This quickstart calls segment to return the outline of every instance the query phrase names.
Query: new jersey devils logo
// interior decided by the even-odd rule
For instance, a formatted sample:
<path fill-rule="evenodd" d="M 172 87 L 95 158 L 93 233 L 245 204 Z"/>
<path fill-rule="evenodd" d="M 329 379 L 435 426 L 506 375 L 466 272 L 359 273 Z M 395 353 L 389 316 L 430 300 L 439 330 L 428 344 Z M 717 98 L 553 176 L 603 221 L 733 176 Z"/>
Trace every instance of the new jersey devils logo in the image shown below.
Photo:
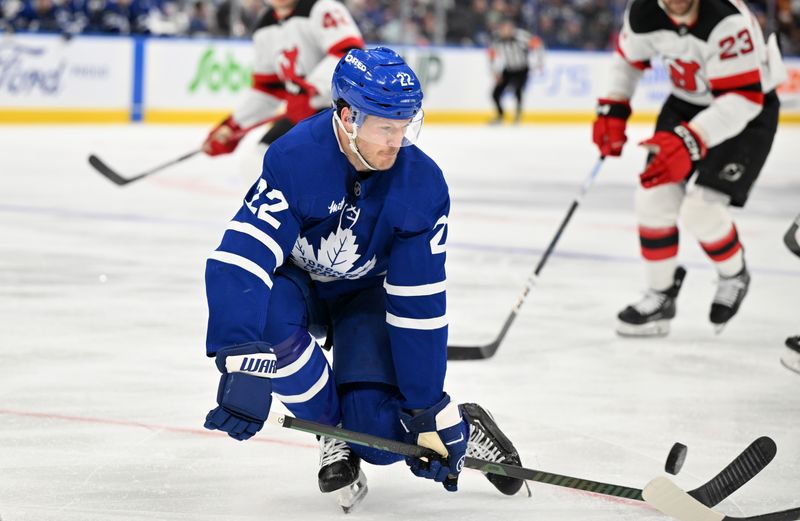
<path fill-rule="evenodd" d="M 678 88 L 690 92 L 696 92 L 700 91 L 697 79 L 697 73 L 701 67 L 697 62 L 691 61 L 684 61 L 680 59 L 674 60 L 670 60 L 667 64 L 669 71 L 671 82 Z"/>
<path fill-rule="evenodd" d="M 286 89 L 293 94 L 297 94 L 303 91 L 312 96 L 316 94 L 316 89 L 303 78 L 304 73 L 298 60 L 299 54 L 299 48 L 296 46 L 290 49 L 284 49 L 278 59 L 278 74 L 284 81 L 286 85 Z"/>

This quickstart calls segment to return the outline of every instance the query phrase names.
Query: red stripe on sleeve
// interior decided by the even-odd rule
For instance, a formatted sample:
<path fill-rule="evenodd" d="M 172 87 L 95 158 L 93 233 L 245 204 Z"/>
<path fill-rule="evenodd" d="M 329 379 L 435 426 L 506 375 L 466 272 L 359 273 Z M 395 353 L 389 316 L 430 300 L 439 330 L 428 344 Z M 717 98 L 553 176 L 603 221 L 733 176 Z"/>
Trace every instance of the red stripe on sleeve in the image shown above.
<path fill-rule="evenodd" d="M 759 105 L 763 105 L 764 97 L 763 92 L 743 91 L 737 90 L 733 90 L 725 93 L 726 94 L 735 94 L 741 96 L 745 98 L 751 102 Z"/>
<path fill-rule="evenodd" d="M 328 49 L 327 53 L 336 57 L 339 58 L 343 57 L 349 49 L 356 48 L 364 49 L 364 41 L 358 37 L 348 37 L 334 44 Z"/>
<path fill-rule="evenodd" d="M 643 71 L 650 67 L 649 61 L 633 61 L 629 60 L 622 50 L 619 44 L 619 36 L 616 41 L 615 48 L 616 52 L 629 64 L 634 67 L 642 71 Z"/>
<path fill-rule="evenodd" d="M 761 79 L 759 70 L 753 70 L 748 72 L 737 74 L 732 76 L 710 79 L 709 81 L 712 90 L 731 90 L 756 83 L 760 84 Z"/>
<path fill-rule="evenodd" d="M 253 84 L 252 88 L 256 90 L 273 96 L 283 100 L 287 98 L 288 94 L 285 88 L 284 82 L 275 74 L 259 74 L 253 73 Z"/>

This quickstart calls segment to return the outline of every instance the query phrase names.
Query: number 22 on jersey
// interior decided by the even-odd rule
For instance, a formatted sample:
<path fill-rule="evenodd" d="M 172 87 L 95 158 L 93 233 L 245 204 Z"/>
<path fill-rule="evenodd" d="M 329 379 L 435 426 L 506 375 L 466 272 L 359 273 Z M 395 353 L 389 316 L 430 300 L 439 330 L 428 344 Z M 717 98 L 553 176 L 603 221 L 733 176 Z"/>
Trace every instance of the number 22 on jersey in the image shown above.
<path fill-rule="evenodd" d="M 270 214 L 275 213 L 288 209 L 288 204 L 283 193 L 277 189 L 273 189 L 264 194 L 267 188 L 267 182 L 263 178 L 259 179 L 255 194 L 250 200 L 245 202 L 248 208 L 261 220 L 266 222 L 276 229 L 280 227 L 280 222 Z M 257 204 L 263 194 L 267 201 Z"/>

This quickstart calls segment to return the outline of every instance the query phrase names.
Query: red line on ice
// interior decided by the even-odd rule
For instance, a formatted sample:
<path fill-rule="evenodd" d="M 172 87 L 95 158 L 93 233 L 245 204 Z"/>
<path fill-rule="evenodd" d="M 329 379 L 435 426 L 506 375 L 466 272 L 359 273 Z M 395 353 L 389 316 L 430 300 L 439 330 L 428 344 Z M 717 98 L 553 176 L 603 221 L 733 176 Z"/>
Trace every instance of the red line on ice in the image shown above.
<path fill-rule="evenodd" d="M 198 428 L 180 427 L 155 424 L 125 420 L 79 416 L 54 413 L 48 413 L 16 410 L 10 409 L 0 409 L 0 414 L 67 421 L 109 425 L 116 425 L 132 427 L 139 427 L 152 430 L 208 436 L 224 436 L 225 434 L 221 432 Z M 319 445 L 270 438 L 261 436 L 253 438 L 251 441 L 264 443 L 268 443 L 296 447 L 317 449 Z"/>

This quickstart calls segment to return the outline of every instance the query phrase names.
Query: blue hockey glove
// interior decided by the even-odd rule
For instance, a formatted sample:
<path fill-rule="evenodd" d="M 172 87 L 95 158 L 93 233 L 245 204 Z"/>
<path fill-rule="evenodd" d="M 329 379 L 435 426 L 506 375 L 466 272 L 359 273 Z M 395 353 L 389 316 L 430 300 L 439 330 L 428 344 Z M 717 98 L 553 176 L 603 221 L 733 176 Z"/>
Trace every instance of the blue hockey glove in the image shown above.
<path fill-rule="evenodd" d="M 262 428 L 270 410 L 272 385 L 271 378 L 277 371 L 277 359 L 270 345 L 262 342 L 255 342 L 246 344 L 224 348 L 216 353 L 216 364 L 221 373 L 217 396 L 218 407 L 208 413 L 204 427 L 210 430 L 221 430 L 237 440 L 246 440 L 253 436 Z"/>
<path fill-rule="evenodd" d="M 440 401 L 428 409 L 420 411 L 404 411 L 400 413 L 400 420 L 406 432 L 406 442 L 420 445 L 432 449 L 447 459 L 430 461 L 417 458 L 405 458 L 413 474 L 417 476 L 441 482 L 447 491 L 456 491 L 458 478 L 464 464 L 467 445 L 468 427 L 456 404 L 451 403 L 449 396 L 445 393 Z"/>

